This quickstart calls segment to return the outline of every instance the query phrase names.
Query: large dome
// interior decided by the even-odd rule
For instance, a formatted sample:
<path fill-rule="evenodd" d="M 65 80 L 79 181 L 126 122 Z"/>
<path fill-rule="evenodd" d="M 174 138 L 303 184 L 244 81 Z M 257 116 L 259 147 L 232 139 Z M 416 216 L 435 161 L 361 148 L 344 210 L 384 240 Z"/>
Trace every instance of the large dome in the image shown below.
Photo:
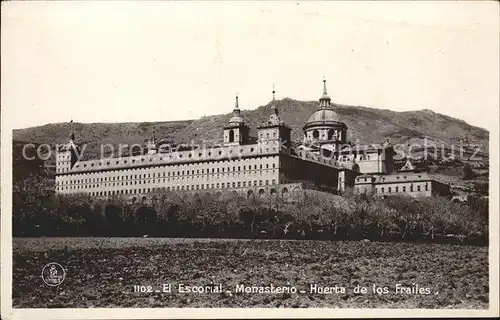
<path fill-rule="evenodd" d="M 319 125 L 342 125 L 342 124 L 338 115 L 333 110 L 329 109 L 320 109 L 311 115 L 307 122 L 305 126 L 307 127 Z"/>

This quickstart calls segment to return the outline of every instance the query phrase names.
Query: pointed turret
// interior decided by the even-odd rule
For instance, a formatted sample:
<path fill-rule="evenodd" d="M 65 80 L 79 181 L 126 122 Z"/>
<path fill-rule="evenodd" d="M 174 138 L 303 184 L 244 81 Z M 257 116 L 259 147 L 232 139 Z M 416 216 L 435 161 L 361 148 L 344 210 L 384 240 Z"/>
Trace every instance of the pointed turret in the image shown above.
<path fill-rule="evenodd" d="M 237 93 L 235 100 L 235 104 L 233 109 L 232 116 L 229 121 L 228 125 L 224 127 L 224 144 L 244 144 L 248 143 L 249 133 L 249 129 L 248 125 L 244 121 L 241 115 L 241 111 L 239 107 L 239 101 Z"/>
<path fill-rule="evenodd" d="M 415 171 L 415 167 L 411 160 L 411 156 L 410 151 L 411 151 L 410 144 L 410 139 L 408 139 L 408 144 L 407 142 L 408 150 L 406 156 L 405 155 L 406 161 L 404 165 L 400 170 L 402 172 L 411 172 Z"/>
<path fill-rule="evenodd" d="M 329 96 L 328 96 L 326 84 L 326 80 L 324 77 L 323 82 L 323 93 L 319 100 L 320 104 L 320 109 L 323 109 L 330 108 L 331 100 Z"/>
<path fill-rule="evenodd" d="M 241 111 L 239 108 L 239 104 L 238 95 L 237 93 L 235 100 L 235 105 L 233 111 L 233 116 L 230 120 L 229 123 L 232 124 L 237 124 L 242 123 L 244 122 L 242 117 L 241 116 Z"/>
<path fill-rule="evenodd" d="M 291 143 L 291 128 L 285 125 L 284 121 L 280 119 L 279 110 L 276 104 L 275 95 L 275 89 L 273 84 L 271 108 L 271 113 L 268 120 L 261 123 L 258 128 L 259 141 L 266 144 L 266 148 L 269 148 L 269 146 L 274 144 L 273 149 L 281 151 L 288 148 Z"/>
<path fill-rule="evenodd" d="M 273 83 L 272 99 L 271 110 L 272 108 L 273 113 L 277 115 L 278 114 L 278 110 L 275 102 L 275 87 Z"/>
<path fill-rule="evenodd" d="M 66 143 L 58 146 L 56 150 L 57 155 L 56 158 L 56 173 L 65 173 L 70 171 L 78 160 L 80 155 L 81 155 L 79 146 L 76 145 L 75 140 L 75 135 L 73 125 L 73 120 L 70 120 L 70 128 L 69 141 Z"/>
<path fill-rule="evenodd" d="M 275 97 L 275 93 L 274 84 L 272 93 L 273 97 L 272 96 L 271 110 L 272 112 L 269 119 L 268 124 L 271 125 L 276 125 L 283 124 L 283 121 L 280 119 L 279 114 L 279 110 L 277 106 L 276 105 Z"/>

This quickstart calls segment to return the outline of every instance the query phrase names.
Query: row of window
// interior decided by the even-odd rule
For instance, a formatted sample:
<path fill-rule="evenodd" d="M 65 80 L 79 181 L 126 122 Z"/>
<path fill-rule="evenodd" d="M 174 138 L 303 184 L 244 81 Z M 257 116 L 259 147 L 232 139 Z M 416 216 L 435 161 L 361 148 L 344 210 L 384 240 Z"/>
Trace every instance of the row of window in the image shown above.
<path fill-rule="evenodd" d="M 145 175 L 141 175 L 121 176 L 97 178 L 79 179 L 75 179 L 64 181 L 57 181 L 55 185 L 71 185 L 76 184 L 99 183 L 106 183 L 119 185 L 121 180 L 121 185 L 136 184 L 160 183 L 162 179 L 158 178 L 151 177 L 151 174 Z M 212 179 L 213 180 L 228 178 L 230 174 L 216 174 L 212 175 L 188 176 L 171 176 L 168 173 L 167 178 L 163 178 L 163 182 L 177 181 L 182 180 L 208 180 Z M 240 176 L 241 172 L 232 172 L 232 177 Z M 264 174 L 264 170 L 260 171 L 254 171 L 255 175 L 259 172 L 259 176 Z M 247 171 L 245 175 L 252 176 L 252 171 Z M 269 170 L 265 169 L 265 174 L 269 174 Z M 272 170 L 272 174 L 276 174 L 276 170 Z M 166 177 L 164 173 L 162 177 Z M 160 177 L 159 172 L 157 177 Z"/>
<path fill-rule="evenodd" d="M 322 157 L 314 155 L 308 154 L 310 153 L 305 153 L 306 158 L 309 159 L 309 158 L 321 162 L 321 160 L 326 163 L 328 159 L 328 162 L 334 161 L 345 162 L 353 161 L 351 160 L 354 158 L 361 161 L 366 160 L 370 160 L 370 156 L 368 155 L 362 155 L 354 157 L 354 156 L 343 155 L 341 156 L 332 156 L 331 158 L 327 156 L 326 155 Z"/>
<path fill-rule="evenodd" d="M 101 166 L 105 164 L 102 162 L 90 162 L 89 166 L 86 162 L 81 163 L 84 168 L 88 167 L 93 167 L 96 165 Z M 128 160 L 133 163 L 139 162 L 139 159 L 134 158 L 130 159 L 123 159 L 123 164 L 128 164 Z M 120 164 L 120 160 L 108 160 L 105 165 L 111 165 L 111 162 L 114 161 L 116 165 Z M 167 158 L 172 159 L 174 155 L 170 154 L 168 155 L 160 156 L 159 158 L 160 162 L 164 157 Z M 180 159 L 184 158 L 182 153 L 177 153 L 176 156 Z M 199 158 L 206 156 L 203 152 L 199 152 Z M 146 158 L 140 158 L 140 162 L 143 163 L 146 161 Z M 149 157 L 149 163 L 156 159 Z M 212 153 L 213 152 L 208 152 L 208 157 L 212 157 Z M 192 153 L 188 153 L 188 158 L 192 158 Z M 276 147 L 273 147 L 271 151 L 276 152 Z M 250 152 L 255 152 L 254 148 L 250 148 Z M 229 149 L 229 154 L 233 153 L 233 149 Z M 222 151 L 218 151 L 218 156 L 222 155 Z M 80 167 L 80 163 L 75 165 L 76 168 Z M 264 149 L 261 148 L 258 150 L 262 153 Z M 269 147 L 267 147 L 266 152 L 270 151 Z M 240 149 L 240 153 L 243 153 L 243 149 Z M 215 154 L 213 156 L 217 155 Z"/>
<path fill-rule="evenodd" d="M 394 191 L 395 193 L 402 192 L 407 192 L 407 190 L 406 186 L 402 186 L 401 189 L 399 186 L 395 186 L 393 190 L 393 187 L 387 187 L 387 193 L 392 193 Z M 409 188 L 409 192 L 414 192 L 415 190 L 414 186 L 412 184 Z M 429 191 L 429 187 L 427 182 L 424 187 L 424 191 Z M 416 186 L 416 192 L 421 192 L 421 186 L 420 185 Z M 380 193 L 386 193 L 385 191 L 386 191 L 385 187 L 381 187 L 380 189 Z M 377 193 L 379 189 L 375 187 L 374 192 Z M 369 188 L 364 188 L 364 193 L 366 193 L 368 189 Z M 359 186 L 358 189 L 359 191 Z"/>
<path fill-rule="evenodd" d="M 120 182 L 115 182 L 92 184 L 86 184 L 78 185 L 80 184 L 75 185 L 71 183 L 72 181 L 66 181 L 70 183 L 62 184 L 56 183 L 57 186 L 61 186 L 69 187 L 69 189 L 83 189 L 90 188 L 107 187 L 135 185 L 161 183 L 162 179 L 147 179 L 145 180 L 140 180 Z M 163 180 L 163 183 L 167 182 L 167 183 L 179 181 L 184 181 L 184 177 L 171 178 L 173 179 L 168 178 Z M 191 179 L 199 181 L 201 179 L 195 179 Z M 189 177 L 185 179 L 189 181 Z M 262 176 L 262 172 L 261 173 Z"/>
<path fill-rule="evenodd" d="M 323 132 L 322 136 L 325 137 L 327 137 L 328 140 L 337 139 L 341 139 L 341 137 L 342 131 L 338 130 L 329 129 L 327 132 Z M 320 131 L 317 129 L 316 129 L 311 132 L 313 133 L 309 133 L 310 137 L 312 135 L 313 138 L 318 139 L 320 136 Z"/>
<path fill-rule="evenodd" d="M 264 138 L 264 134 L 262 133 L 260 133 L 259 136 L 259 138 L 263 139 Z M 266 134 L 266 138 L 270 138 L 270 134 L 268 131 Z M 273 131 L 272 136 L 272 137 L 276 137 L 276 131 Z"/>
<path fill-rule="evenodd" d="M 243 170 L 252 170 L 252 165 L 243 165 L 243 166 L 239 166 L 227 167 L 228 168 L 222 167 L 212 168 L 212 173 L 218 172 L 222 172 L 241 171 L 243 167 Z M 253 170 L 262 169 L 263 169 L 263 164 L 258 165 L 256 164 L 254 165 L 253 166 Z M 201 169 L 201 173 L 209 173 L 211 169 Z M 272 168 L 276 168 L 276 163 L 272 163 Z M 269 164 L 266 164 L 264 168 L 269 169 Z M 200 173 L 200 169 L 197 169 L 196 172 L 198 174 Z M 87 164 L 84 163 L 83 166 L 87 168 Z M 189 170 L 186 170 L 186 174 L 189 174 Z M 195 170 L 191 170 L 192 174 L 194 174 Z M 179 175 L 181 171 L 178 171 L 177 174 Z M 182 174 L 184 174 L 184 171 L 182 171 Z M 59 168 L 58 171 L 60 171 Z M 94 165 L 93 163 L 92 166 Z M 65 168 L 60 168 L 63 169 Z"/>
<path fill-rule="evenodd" d="M 409 189 L 409 192 L 415 192 L 414 187 L 412 184 Z M 416 187 L 416 191 L 419 192 L 421 191 L 421 186 L 419 185 L 417 186 Z M 394 189 L 396 193 L 400 191 L 400 189 L 397 185 Z M 388 187 L 387 189 L 387 193 L 391 193 L 392 191 L 392 187 Z M 402 186 L 401 189 L 402 192 L 406 192 L 406 186 Z M 429 188 L 427 182 L 425 185 L 425 191 L 428 191 Z M 380 193 L 384 193 L 385 191 L 384 187 L 382 187 L 381 186 Z M 377 189 L 375 189 L 375 192 L 377 192 Z"/>
<path fill-rule="evenodd" d="M 381 181 L 385 181 L 385 177 L 383 177 L 382 176 Z M 417 175 L 418 178 L 422 178 L 422 175 Z M 399 181 L 400 177 L 401 176 L 396 176 L 396 180 L 397 178 Z M 407 176 L 403 176 L 403 179 L 407 179 Z M 414 176 L 411 176 L 411 178 L 414 178 Z M 366 177 L 365 180 L 366 182 Z"/>
<path fill-rule="evenodd" d="M 145 193 L 153 191 L 164 190 L 171 191 L 178 190 L 176 191 L 192 190 L 209 189 L 230 188 L 258 186 L 269 185 L 270 181 L 268 180 L 255 180 L 252 185 L 252 181 L 243 181 L 228 183 L 218 183 L 190 185 L 183 186 L 161 187 L 146 188 L 130 189 L 114 190 L 106 191 L 93 191 L 89 193 L 92 195 L 109 195 L 128 194 Z M 68 187 L 57 187 L 57 191 L 68 190 L 68 188 Z M 271 182 L 272 186 L 276 184 L 276 180 L 272 179 Z M 70 189 L 81 189 L 79 188 L 69 188 Z"/>
<path fill-rule="evenodd" d="M 346 161 L 351 161 L 354 159 L 362 161 L 365 160 L 370 160 L 370 155 L 349 156 L 348 156 L 345 155 L 341 156 L 334 156 L 333 159 L 341 162 Z"/>

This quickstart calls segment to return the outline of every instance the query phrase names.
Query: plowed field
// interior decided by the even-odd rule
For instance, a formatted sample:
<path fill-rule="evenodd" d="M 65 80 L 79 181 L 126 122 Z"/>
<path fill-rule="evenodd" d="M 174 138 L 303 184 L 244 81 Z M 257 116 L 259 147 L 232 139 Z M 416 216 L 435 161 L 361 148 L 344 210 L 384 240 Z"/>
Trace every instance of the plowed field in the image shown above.
<path fill-rule="evenodd" d="M 412 308 L 455 308 L 480 309 L 488 307 L 488 247 L 480 247 L 424 244 L 360 242 L 212 240 L 195 239 L 113 238 L 52 238 L 24 239 L 18 238 L 14 240 L 13 277 L 13 305 L 19 308 L 124 307 L 271 307 Z M 65 268 L 66 278 L 59 286 L 53 287 L 44 284 L 40 272 L 48 262 L 57 262 Z M 205 291 L 222 287 L 222 292 L 179 292 L 179 284 L 192 287 L 203 286 Z M 141 286 L 145 292 L 134 292 L 133 285 Z M 171 292 L 162 292 L 165 286 L 170 284 Z M 366 293 L 353 292 L 363 287 L 367 289 Z M 271 292 L 280 286 L 285 292 Z M 244 287 L 258 292 L 246 293 Z"/>

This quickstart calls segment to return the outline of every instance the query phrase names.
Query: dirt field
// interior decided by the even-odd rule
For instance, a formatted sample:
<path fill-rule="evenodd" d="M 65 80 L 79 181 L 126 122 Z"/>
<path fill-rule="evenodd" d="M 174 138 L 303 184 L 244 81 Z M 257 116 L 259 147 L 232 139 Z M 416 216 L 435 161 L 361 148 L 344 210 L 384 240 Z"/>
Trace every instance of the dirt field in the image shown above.
<path fill-rule="evenodd" d="M 18 308 L 125 307 L 257 307 L 426 308 L 482 309 L 488 307 L 488 247 L 396 243 L 354 242 L 214 240 L 205 239 L 103 238 L 48 238 L 24 239 L 16 238 L 13 244 L 13 305 Z M 60 286 L 48 287 L 42 280 L 41 271 L 48 262 L 57 262 L 66 269 L 66 278 Z M 222 293 L 197 293 L 179 292 L 179 284 L 186 286 L 204 286 L 213 284 L 212 291 L 222 288 Z M 269 293 L 251 293 L 237 292 L 239 283 L 251 290 L 270 290 Z M 133 292 L 133 285 L 141 285 L 147 291 L 151 285 L 152 292 Z M 284 293 L 275 293 L 270 285 L 283 287 Z M 365 294 L 352 292 L 357 287 L 367 287 Z M 171 292 L 154 292 L 163 290 L 163 284 L 170 284 Z M 322 287 L 332 287 L 327 294 Z M 378 293 L 373 292 L 373 284 L 378 288 Z"/>

